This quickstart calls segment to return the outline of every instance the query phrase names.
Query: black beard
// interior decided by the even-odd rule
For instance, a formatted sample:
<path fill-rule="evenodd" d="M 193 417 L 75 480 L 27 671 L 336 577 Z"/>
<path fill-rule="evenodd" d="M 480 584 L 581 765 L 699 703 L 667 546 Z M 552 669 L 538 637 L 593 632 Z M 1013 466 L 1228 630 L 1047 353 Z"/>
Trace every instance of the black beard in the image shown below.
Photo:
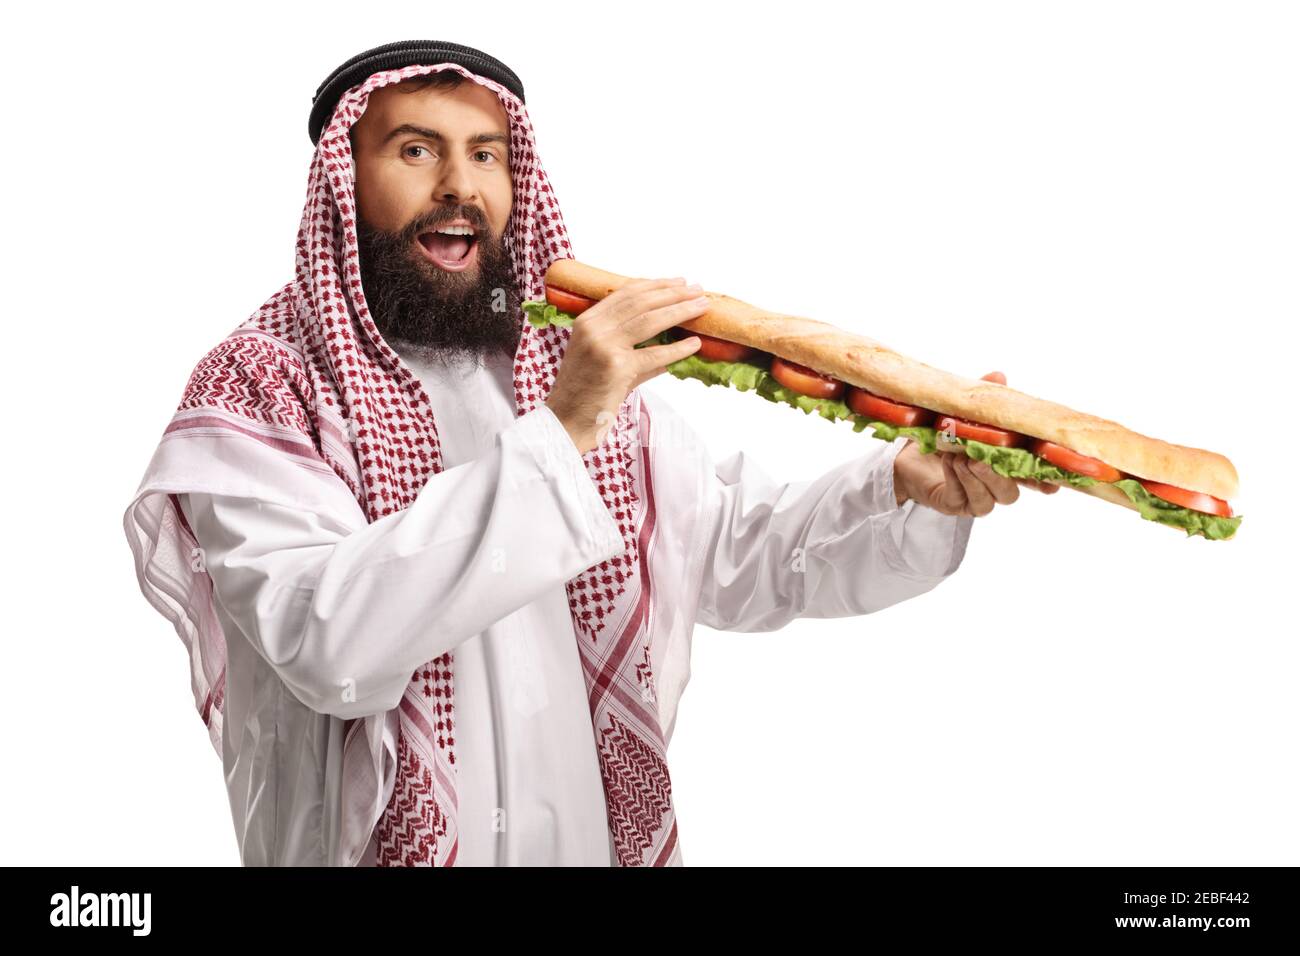
<path fill-rule="evenodd" d="M 359 219 L 357 229 L 362 287 L 372 319 L 386 340 L 398 340 L 411 347 L 425 360 L 448 363 L 458 357 L 514 356 L 522 329 L 522 303 L 502 237 L 493 236 L 478 207 L 463 207 L 418 220 L 397 234 L 374 230 Z M 416 247 L 418 235 L 436 225 L 461 217 L 472 223 L 478 236 L 477 264 L 460 274 L 444 271 L 426 259 Z"/>

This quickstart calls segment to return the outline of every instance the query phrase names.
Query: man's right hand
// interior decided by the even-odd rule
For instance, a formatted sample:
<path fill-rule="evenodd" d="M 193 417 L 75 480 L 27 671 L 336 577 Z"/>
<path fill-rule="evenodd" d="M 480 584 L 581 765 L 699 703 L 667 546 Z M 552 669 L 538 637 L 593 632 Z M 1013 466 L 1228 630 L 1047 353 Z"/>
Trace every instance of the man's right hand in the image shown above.
<path fill-rule="evenodd" d="M 691 355 L 699 348 L 700 338 L 692 336 L 667 344 L 634 348 L 664 330 L 704 314 L 710 305 L 699 284 L 687 285 L 683 279 L 639 279 L 626 284 L 575 317 L 566 351 L 546 403 L 568 432 L 582 455 L 599 445 L 627 395 L 639 385 L 663 372 L 669 364 Z"/>

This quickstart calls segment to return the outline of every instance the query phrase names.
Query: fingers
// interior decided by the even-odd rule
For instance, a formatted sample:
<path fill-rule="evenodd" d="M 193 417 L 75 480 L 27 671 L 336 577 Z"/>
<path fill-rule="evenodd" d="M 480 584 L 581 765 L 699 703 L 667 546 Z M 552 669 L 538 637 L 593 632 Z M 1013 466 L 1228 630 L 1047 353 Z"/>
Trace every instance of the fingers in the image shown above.
<path fill-rule="evenodd" d="M 600 301 L 608 304 L 617 312 L 621 305 L 641 294 L 649 290 L 658 289 L 669 289 L 685 287 L 685 278 L 662 278 L 660 279 L 637 279 L 629 281 Z"/>
<path fill-rule="evenodd" d="M 995 504 L 1011 504 L 1018 500 L 1020 486 L 1026 486 L 1045 494 L 1056 494 L 1062 486 L 1052 482 L 1029 479 L 1012 479 L 1000 475 L 984 462 L 952 454 L 953 466 L 950 470 L 957 481 L 961 482 L 961 487 L 968 499 L 966 513 L 978 516 L 988 514 Z"/>
<path fill-rule="evenodd" d="M 683 291 L 686 287 L 684 278 L 642 279 L 630 281 L 604 298 L 580 317 L 590 324 L 595 323 L 617 327 L 650 308 L 685 298 Z"/>
<path fill-rule="evenodd" d="M 671 278 L 660 278 L 654 279 L 646 278 L 634 279 L 629 281 L 619 288 L 616 292 L 654 287 L 685 285 L 685 279 L 682 277 L 673 277 Z"/>
<path fill-rule="evenodd" d="M 625 306 L 630 301 L 651 292 L 669 290 L 679 290 L 687 288 L 686 279 L 678 277 L 676 278 L 640 279 L 629 281 L 609 295 L 604 301 L 612 301 L 616 303 L 621 303 Z"/>
<path fill-rule="evenodd" d="M 957 462 L 964 459 L 964 454 L 942 453 L 940 457 L 944 478 L 940 493 L 940 499 L 931 505 L 943 513 L 951 515 L 964 515 L 968 513 L 969 499 L 962 481 L 957 471 Z"/>
<path fill-rule="evenodd" d="M 665 370 L 667 366 L 694 353 L 699 347 L 701 340 L 693 335 L 686 338 L 661 345 L 647 346 L 635 350 L 638 373 L 635 380 L 638 385 Z"/>
<path fill-rule="evenodd" d="M 687 286 L 650 289 L 641 294 L 631 309 L 619 322 L 619 335 L 628 344 L 640 343 L 671 327 L 701 316 L 710 308 L 711 302 L 701 289 L 693 289 Z"/>
<path fill-rule="evenodd" d="M 1009 493 L 1003 483 L 1008 479 L 1003 479 L 989 468 L 988 472 L 999 481 L 993 482 L 985 481 L 998 503 L 1010 503 L 1016 500 L 1016 496 L 1012 495 L 1008 500 L 1004 500 L 1005 496 Z M 1059 491 L 1060 485 L 1052 482 L 1038 481 L 1030 479 L 1014 479 L 1015 485 L 1028 487 L 1044 494 L 1053 494 Z M 994 382 L 1003 385 L 1007 385 L 1006 375 L 998 370 L 982 376 L 982 380 Z M 982 478 L 987 478 L 987 475 L 980 474 Z"/>
<path fill-rule="evenodd" d="M 1000 504 L 1008 504 L 1013 503 L 1019 498 L 1019 482 L 1015 479 L 1003 476 L 994 471 L 988 463 L 976 460 L 970 460 L 971 472 L 987 489 L 995 501 Z"/>
<path fill-rule="evenodd" d="M 953 456 L 954 460 L 952 467 L 967 498 L 967 513 L 976 516 L 985 516 L 992 511 L 996 502 L 992 490 L 974 470 L 974 465 L 984 465 L 980 462 L 972 462 L 970 458 Z"/>
<path fill-rule="evenodd" d="M 1045 494 L 1052 494 L 1058 492 L 1061 486 L 1053 482 L 1043 481 L 1039 481 L 1031 479 L 1017 479 L 1018 483 L 1025 487 L 1027 487 Z"/>

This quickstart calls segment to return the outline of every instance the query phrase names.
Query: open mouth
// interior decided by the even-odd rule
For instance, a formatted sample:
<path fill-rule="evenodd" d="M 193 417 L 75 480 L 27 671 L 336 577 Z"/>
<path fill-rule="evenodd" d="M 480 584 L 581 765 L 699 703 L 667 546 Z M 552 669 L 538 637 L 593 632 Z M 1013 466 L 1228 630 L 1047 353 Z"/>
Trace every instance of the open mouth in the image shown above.
<path fill-rule="evenodd" d="M 417 239 L 427 258 L 446 271 L 460 271 L 466 268 L 474 261 L 478 243 L 478 236 L 474 234 L 450 234 L 442 232 L 433 231 L 422 233 Z"/>

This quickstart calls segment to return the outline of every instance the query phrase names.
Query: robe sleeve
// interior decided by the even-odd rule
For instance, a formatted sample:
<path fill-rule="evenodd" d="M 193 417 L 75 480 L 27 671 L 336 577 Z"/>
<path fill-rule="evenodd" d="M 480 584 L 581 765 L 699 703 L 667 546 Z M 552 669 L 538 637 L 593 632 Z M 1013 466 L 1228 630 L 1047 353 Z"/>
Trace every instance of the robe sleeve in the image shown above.
<path fill-rule="evenodd" d="M 395 708 L 415 670 L 624 547 L 620 529 L 601 498 L 572 439 L 551 410 L 543 404 L 503 428 L 489 453 L 432 475 L 409 507 L 367 524 L 359 507 L 353 516 L 327 515 L 244 497 L 189 493 L 180 498 L 212 580 L 215 598 L 251 644 L 306 707 L 347 719 Z"/>
<path fill-rule="evenodd" d="M 777 630 L 796 618 L 831 618 L 867 614 L 929 591 L 958 568 L 963 558 L 974 518 L 946 515 L 910 500 L 898 507 L 893 484 L 893 461 L 908 439 L 899 437 L 831 470 L 811 482 L 777 483 L 741 451 L 717 466 L 703 534 L 703 573 L 697 622 L 719 629 L 748 632 Z"/>

